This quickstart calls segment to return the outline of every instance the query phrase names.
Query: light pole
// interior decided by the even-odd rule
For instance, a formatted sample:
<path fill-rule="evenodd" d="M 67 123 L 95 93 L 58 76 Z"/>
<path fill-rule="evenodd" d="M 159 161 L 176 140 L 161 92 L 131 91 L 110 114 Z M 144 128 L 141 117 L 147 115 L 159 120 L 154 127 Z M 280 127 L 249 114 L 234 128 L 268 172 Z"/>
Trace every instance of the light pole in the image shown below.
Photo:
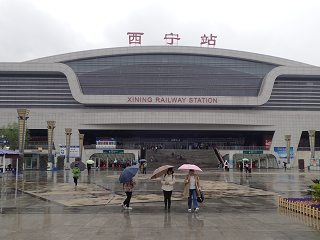
<path fill-rule="evenodd" d="M 65 129 L 66 135 L 66 167 L 65 169 L 69 170 L 70 168 L 69 160 L 70 150 L 70 142 L 72 131 L 72 129 L 71 128 L 67 128 Z"/>
<path fill-rule="evenodd" d="M 54 165 L 54 161 L 52 159 L 52 154 L 53 138 L 55 125 L 55 121 L 47 121 L 48 135 L 48 163 L 50 168 L 48 169 L 52 170 L 52 167 L 56 167 L 52 165 Z"/>
<path fill-rule="evenodd" d="M 288 163 L 287 169 L 290 169 L 290 145 L 291 135 L 285 135 L 286 144 L 287 160 L 287 165 Z"/>

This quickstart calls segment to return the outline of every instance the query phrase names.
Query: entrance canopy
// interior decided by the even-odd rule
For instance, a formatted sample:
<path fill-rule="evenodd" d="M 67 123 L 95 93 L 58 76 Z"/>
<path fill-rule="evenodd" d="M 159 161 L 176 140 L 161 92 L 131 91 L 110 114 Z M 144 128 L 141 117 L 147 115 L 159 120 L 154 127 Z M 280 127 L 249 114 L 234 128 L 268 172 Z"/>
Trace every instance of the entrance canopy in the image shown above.
<path fill-rule="evenodd" d="M 1 149 L 0 148 L 0 153 L 1 157 L 3 155 L 18 155 L 22 154 L 22 153 L 9 150 Z"/>

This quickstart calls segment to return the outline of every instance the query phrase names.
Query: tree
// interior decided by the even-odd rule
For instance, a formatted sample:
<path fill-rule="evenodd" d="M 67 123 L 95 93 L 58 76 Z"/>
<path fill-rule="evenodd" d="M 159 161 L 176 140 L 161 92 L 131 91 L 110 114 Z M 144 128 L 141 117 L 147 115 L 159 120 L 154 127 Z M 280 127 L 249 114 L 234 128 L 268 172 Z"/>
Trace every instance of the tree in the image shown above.
<path fill-rule="evenodd" d="M 13 151 L 19 148 L 19 127 L 18 123 L 10 123 L 6 126 L 2 126 L 0 129 L 0 135 L 4 135 L 8 136 L 3 140 L 9 140 L 9 144 L 2 143 L 0 144 L 1 148 L 4 148 L 5 146 L 9 146 L 11 151 L 12 149 Z M 25 145 L 25 147 L 30 139 L 31 139 L 29 129 L 26 129 Z"/>

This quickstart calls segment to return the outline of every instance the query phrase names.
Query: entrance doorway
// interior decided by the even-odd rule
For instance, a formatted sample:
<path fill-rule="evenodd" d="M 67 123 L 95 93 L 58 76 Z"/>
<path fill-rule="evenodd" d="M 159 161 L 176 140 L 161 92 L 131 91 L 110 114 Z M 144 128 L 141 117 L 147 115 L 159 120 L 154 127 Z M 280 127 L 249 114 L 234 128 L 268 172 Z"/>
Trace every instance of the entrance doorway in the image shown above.
<path fill-rule="evenodd" d="M 24 157 L 24 165 L 25 169 L 37 169 L 37 160 L 38 158 L 36 154 L 25 154 Z"/>

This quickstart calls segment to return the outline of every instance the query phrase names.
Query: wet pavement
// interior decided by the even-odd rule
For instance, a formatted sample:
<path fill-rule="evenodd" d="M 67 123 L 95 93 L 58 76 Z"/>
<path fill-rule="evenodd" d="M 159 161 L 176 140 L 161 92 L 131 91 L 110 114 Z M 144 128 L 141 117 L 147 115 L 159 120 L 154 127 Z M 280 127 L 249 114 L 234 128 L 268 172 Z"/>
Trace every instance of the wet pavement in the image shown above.
<path fill-rule="evenodd" d="M 284 209 L 279 209 L 277 200 L 278 196 L 285 197 L 306 197 L 308 188 L 312 183 L 311 179 L 320 178 L 320 172 L 300 172 L 294 169 L 285 171 L 281 169 L 255 169 L 251 174 L 241 173 L 237 171 L 224 172 L 217 169 L 205 169 L 199 175 L 205 198 L 204 202 L 199 204 L 200 211 L 196 213 L 187 213 L 187 201 L 182 198 L 184 172 L 175 172 L 176 181 L 173 193 L 171 212 L 164 211 L 163 196 L 159 179 L 150 180 L 152 169 L 147 170 L 147 176 L 140 173 L 135 177 L 137 181 L 131 203 L 132 210 L 128 211 L 122 209 L 119 205 L 125 199 L 121 184 L 118 180 L 121 170 L 111 170 L 94 171 L 89 175 L 85 172 L 81 172 L 77 190 L 74 186 L 71 171 L 48 172 L 32 171 L 26 171 L 18 177 L 18 182 L 12 173 L 0 175 L 1 196 L 0 211 L 0 239 L 131 239 L 193 239 L 197 238 L 208 239 L 320 239 L 319 221 L 303 215 L 291 213 Z"/>

